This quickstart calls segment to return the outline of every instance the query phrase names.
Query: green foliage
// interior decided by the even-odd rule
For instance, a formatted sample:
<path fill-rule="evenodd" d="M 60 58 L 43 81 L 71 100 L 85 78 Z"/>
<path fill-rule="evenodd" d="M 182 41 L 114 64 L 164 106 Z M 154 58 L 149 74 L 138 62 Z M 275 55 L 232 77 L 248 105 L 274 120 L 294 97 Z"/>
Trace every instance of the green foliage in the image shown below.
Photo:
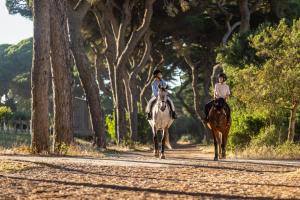
<path fill-rule="evenodd" d="M 243 57 L 230 51 L 219 53 L 219 57 L 224 64 L 226 71 L 230 78 L 230 82 L 235 101 L 231 101 L 233 109 L 233 119 L 231 131 L 229 137 L 229 144 L 233 147 L 244 147 L 248 144 L 260 146 L 267 145 L 277 145 L 283 142 L 287 135 L 282 133 L 287 130 L 287 124 L 283 122 L 287 120 L 286 110 L 291 108 L 297 102 L 300 96 L 300 20 L 295 20 L 290 26 L 286 21 L 282 20 L 277 26 L 271 26 L 263 27 L 254 34 L 249 35 L 246 40 L 249 46 L 254 50 L 256 56 L 264 62 L 257 62 L 247 63 Z M 234 37 L 232 43 L 237 43 Z"/>
<path fill-rule="evenodd" d="M 6 6 L 9 12 L 9 14 L 19 14 L 27 18 L 32 18 L 32 12 L 30 7 L 32 3 L 32 0 L 6 0 Z"/>
<path fill-rule="evenodd" d="M 30 113 L 26 112 L 16 111 L 18 112 L 13 113 L 13 118 L 17 120 L 30 120 Z"/>
<path fill-rule="evenodd" d="M 257 49 L 257 55 L 268 59 L 261 70 L 258 71 L 255 82 L 258 87 L 253 92 L 260 97 L 267 103 L 274 103 L 283 107 L 291 107 L 300 97 L 300 20 L 294 21 L 292 26 L 289 26 L 283 19 L 277 27 L 268 27 L 260 32 L 260 33 L 251 37 L 251 46 Z"/>
<path fill-rule="evenodd" d="M 249 41 L 249 37 L 252 33 L 246 33 L 244 34 L 234 34 L 231 40 L 229 41 L 228 41 L 227 45 L 216 49 L 217 55 L 217 62 L 224 64 L 227 66 L 234 67 L 245 68 L 245 66 L 253 64 L 257 65 L 263 62 L 264 59 L 261 58 L 256 55 L 256 49 L 250 46 Z"/>
<path fill-rule="evenodd" d="M 259 146 L 263 146 L 265 145 L 267 146 L 276 145 L 280 143 L 280 136 L 281 130 L 278 130 L 276 126 L 274 125 L 269 125 L 271 126 L 267 126 L 261 129 L 260 133 L 251 140 L 251 144 Z"/>
<path fill-rule="evenodd" d="M 12 84 L 15 88 L 19 87 L 19 91 L 28 90 L 28 86 L 30 85 L 30 72 L 32 60 L 32 38 L 21 41 L 16 45 L 0 45 L 0 95 L 7 93 Z M 26 92 L 21 92 L 24 93 Z"/>
<path fill-rule="evenodd" d="M 229 146 L 233 148 L 240 147 L 244 147 L 249 144 L 252 138 L 253 137 L 258 134 L 260 130 L 264 125 L 264 120 L 262 117 L 251 114 L 239 112 L 237 111 L 238 112 L 233 112 L 232 117 L 232 124 L 229 136 L 228 141 Z"/>
<path fill-rule="evenodd" d="M 5 100 L 4 105 L 10 108 L 12 112 L 15 112 L 16 110 L 16 103 L 14 98 L 9 98 Z"/>
<path fill-rule="evenodd" d="M 105 119 L 106 126 L 108 134 L 110 139 L 115 142 L 117 141 L 115 127 L 115 115 L 113 112 L 111 115 L 107 115 Z"/>
<path fill-rule="evenodd" d="M 10 108 L 5 106 L 0 106 L 0 121 L 2 122 L 6 122 L 12 118 L 13 116 L 13 114 Z"/>
<path fill-rule="evenodd" d="M 138 115 L 138 141 L 144 144 L 147 143 L 151 143 L 152 141 L 152 131 L 150 126 L 148 122 L 144 113 L 139 112 Z"/>
<path fill-rule="evenodd" d="M 29 146 L 30 144 L 31 138 L 30 134 L 18 133 L 12 133 L 14 134 L 8 133 L 0 132 L 0 147 L 9 148 L 10 148 L 23 145 Z"/>
<path fill-rule="evenodd" d="M 30 86 L 31 88 L 30 83 L 31 82 L 30 79 L 31 75 L 30 72 L 26 72 L 16 75 L 17 76 L 12 79 L 10 86 L 11 89 L 13 94 L 17 94 L 19 96 L 23 98 L 30 98 L 31 93 L 29 92 L 31 91 Z"/>
<path fill-rule="evenodd" d="M 64 143 L 65 142 L 56 144 L 55 143 L 54 152 L 60 155 L 67 155 L 67 154 L 69 150 L 70 146 L 66 144 Z"/>

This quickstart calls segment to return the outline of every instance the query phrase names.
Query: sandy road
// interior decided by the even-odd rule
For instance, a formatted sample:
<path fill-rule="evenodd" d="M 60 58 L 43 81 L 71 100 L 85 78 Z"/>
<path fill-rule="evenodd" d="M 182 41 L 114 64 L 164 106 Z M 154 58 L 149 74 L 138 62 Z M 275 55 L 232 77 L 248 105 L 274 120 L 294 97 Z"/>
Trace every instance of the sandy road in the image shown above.
<path fill-rule="evenodd" d="M 114 154 L 107 154 L 100 158 L 84 157 L 53 157 L 13 156 L 0 155 L 0 164 L 9 162 L 21 166 L 19 170 L 5 171 L 0 171 L 0 199 L 275 199 L 300 199 L 300 161 L 278 161 L 256 160 L 236 160 L 212 161 L 213 155 L 202 152 L 199 147 L 189 145 L 187 146 L 180 146 L 175 149 L 166 153 L 167 159 L 163 160 L 154 158 L 151 152 L 138 151 Z"/>

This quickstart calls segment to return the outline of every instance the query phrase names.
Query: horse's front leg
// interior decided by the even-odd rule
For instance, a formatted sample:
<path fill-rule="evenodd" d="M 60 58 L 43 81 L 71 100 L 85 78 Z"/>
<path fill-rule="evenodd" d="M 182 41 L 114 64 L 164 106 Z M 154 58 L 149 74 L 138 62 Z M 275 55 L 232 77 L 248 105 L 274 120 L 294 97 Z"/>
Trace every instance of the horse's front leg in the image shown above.
<path fill-rule="evenodd" d="M 168 131 L 166 127 L 162 132 L 161 148 L 161 150 L 160 158 L 162 159 L 165 159 L 165 155 L 164 152 L 165 148 L 166 136 L 166 132 Z"/>
<path fill-rule="evenodd" d="M 216 162 L 218 159 L 218 145 L 216 133 L 213 129 L 212 132 L 212 133 L 214 141 L 214 150 L 215 154 L 214 159 Z"/>
<path fill-rule="evenodd" d="M 226 157 L 226 147 L 228 135 L 229 129 L 225 131 L 222 135 L 222 158 L 225 159 Z"/>
<path fill-rule="evenodd" d="M 155 127 L 152 128 L 153 136 L 154 150 L 154 155 L 155 157 L 159 157 L 159 153 L 158 142 L 157 131 Z"/>

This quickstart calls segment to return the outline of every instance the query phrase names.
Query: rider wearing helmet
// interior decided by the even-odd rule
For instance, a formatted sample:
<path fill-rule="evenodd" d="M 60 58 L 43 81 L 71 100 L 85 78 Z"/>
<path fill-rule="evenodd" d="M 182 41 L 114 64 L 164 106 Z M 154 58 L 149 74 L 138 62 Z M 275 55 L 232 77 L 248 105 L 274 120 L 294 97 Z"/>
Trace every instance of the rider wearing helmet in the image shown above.
<path fill-rule="evenodd" d="M 162 72 L 158 69 L 156 69 L 153 73 L 154 80 L 152 84 L 152 92 L 153 96 L 148 103 L 147 108 L 146 106 L 147 118 L 149 120 L 153 119 L 152 118 L 152 108 L 154 104 L 155 103 L 158 96 L 159 86 L 159 85 L 163 87 L 167 87 L 167 84 L 165 80 L 163 79 L 162 78 Z M 176 119 L 175 107 L 172 100 L 168 97 L 167 102 L 171 111 L 171 115 L 173 119 Z"/>
<path fill-rule="evenodd" d="M 225 73 L 220 73 L 218 76 L 218 83 L 215 84 L 214 93 L 214 99 L 223 98 L 226 102 L 230 94 L 230 90 L 228 85 L 224 82 L 227 80 L 227 77 Z M 214 102 L 214 100 L 211 101 L 205 105 L 205 113 L 206 117 L 205 120 L 208 121 L 208 115 L 211 108 Z M 230 121 L 231 117 L 231 113 L 229 105 L 226 103 L 224 107 L 225 112 L 226 112 L 228 124 Z"/>

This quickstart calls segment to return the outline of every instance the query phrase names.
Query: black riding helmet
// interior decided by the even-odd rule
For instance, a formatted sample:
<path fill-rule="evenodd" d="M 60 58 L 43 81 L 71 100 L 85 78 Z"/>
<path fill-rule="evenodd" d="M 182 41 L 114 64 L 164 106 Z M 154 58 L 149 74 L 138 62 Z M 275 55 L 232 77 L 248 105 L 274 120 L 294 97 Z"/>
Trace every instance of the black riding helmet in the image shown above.
<path fill-rule="evenodd" d="M 155 77 L 160 73 L 162 73 L 162 71 L 158 69 L 156 69 L 153 73 L 154 78 Z"/>
<path fill-rule="evenodd" d="M 219 78 L 222 77 L 225 82 L 227 79 L 227 78 L 226 74 L 222 72 L 222 74 L 221 72 L 218 76 Z"/>

